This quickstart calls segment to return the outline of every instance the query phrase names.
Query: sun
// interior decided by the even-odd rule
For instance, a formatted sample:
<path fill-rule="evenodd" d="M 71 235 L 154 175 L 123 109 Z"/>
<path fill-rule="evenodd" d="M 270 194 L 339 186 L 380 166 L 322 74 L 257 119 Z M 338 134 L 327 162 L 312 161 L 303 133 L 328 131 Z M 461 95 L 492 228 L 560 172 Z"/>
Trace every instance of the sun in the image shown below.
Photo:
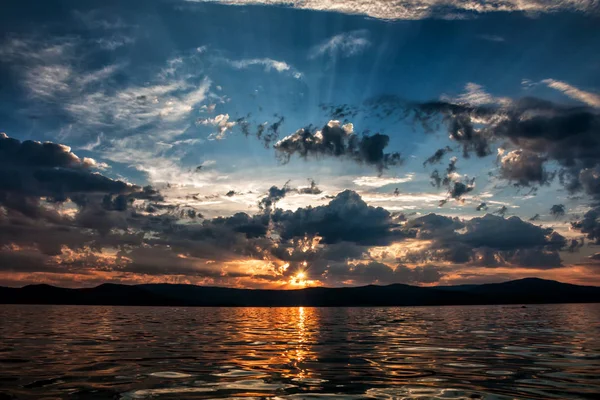
<path fill-rule="evenodd" d="M 306 274 L 304 271 L 300 271 L 295 274 L 297 275 L 292 276 L 290 280 L 290 284 L 298 286 L 306 286 L 308 283 L 306 279 Z"/>

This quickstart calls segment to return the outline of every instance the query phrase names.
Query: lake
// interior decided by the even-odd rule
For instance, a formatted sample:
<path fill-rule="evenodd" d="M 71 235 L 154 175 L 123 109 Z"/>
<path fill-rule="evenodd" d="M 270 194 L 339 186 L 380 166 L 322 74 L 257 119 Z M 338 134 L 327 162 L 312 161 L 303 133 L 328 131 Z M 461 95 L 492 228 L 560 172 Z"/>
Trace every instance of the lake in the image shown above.
<path fill-rule="evenodd" d="M 93 306 L 46 306 L 0 305 L 0 399 L 45 399 L 232 398 L 314 399 L 321 398 L 432 399 L 597 399 L 600 392 L 600 304 L 565 304 L 559 305 L 373 308 L 166 308 Z"/>

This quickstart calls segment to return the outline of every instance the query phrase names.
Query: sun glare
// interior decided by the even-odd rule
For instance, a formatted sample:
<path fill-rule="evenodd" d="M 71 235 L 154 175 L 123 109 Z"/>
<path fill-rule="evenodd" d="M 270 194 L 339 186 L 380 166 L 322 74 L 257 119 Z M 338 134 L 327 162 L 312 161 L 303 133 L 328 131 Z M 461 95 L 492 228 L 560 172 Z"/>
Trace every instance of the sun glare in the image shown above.
<path fill-rule="evenodd" d="M 306 279 L 306 273 L 303 271 L 298 271 L 290 280 L 290 284 L 298 286 L 306 286 L 308 283 Z"/>

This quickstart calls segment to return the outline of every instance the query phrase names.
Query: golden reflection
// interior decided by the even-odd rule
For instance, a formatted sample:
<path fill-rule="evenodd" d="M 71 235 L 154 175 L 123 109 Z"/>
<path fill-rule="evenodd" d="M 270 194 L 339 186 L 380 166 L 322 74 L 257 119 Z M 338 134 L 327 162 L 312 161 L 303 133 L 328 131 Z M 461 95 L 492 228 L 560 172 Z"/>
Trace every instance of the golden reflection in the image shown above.
<path fill-rule="evenodd" d="M 304 307 L 282 307 L 280 308 L 256 308 L 234 309 L 236 314 L 229 319 L 236 322 L 230 325 L 230 329 L 223 331 L 225 336 L 222 340 L 249 344 L 241 347 L 239 352 L 231 351 L 229 359 L 219 361 L 235 370 L 253 371 L 257 373 L 272 373 L 275 369 L 282 377 L 297 381 L 318 381 L 320 377 L 314 370 L 319 357 L 314 346 L 320 331 L 319 322 L 319 309 Z"/>

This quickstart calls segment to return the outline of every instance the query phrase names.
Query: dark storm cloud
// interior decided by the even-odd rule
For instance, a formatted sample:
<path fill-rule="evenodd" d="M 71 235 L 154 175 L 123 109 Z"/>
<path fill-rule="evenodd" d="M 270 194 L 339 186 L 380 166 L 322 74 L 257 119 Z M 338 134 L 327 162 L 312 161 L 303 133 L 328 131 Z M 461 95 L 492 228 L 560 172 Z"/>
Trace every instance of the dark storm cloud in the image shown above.
<path fill-rule="evenodd" d="M 136 225 L 130 221 L 136 213 L 131 206 L 135 200 L 148 201 L 162 201 L 162 195 L 150 186 L 144 188 L 121 181 L 108 178 L 93 170 L 97 163 L 91 159 L 77 157 L 68 146 L 48 142 L 20 141 L 1 134 L 0 139 L 0 205 L 4 212 L 0 219 L 0 238 L 3 243 L 37 247 L 44 255 L 60 255 L 63 246 L 73 249 L 79 249 L 85 246 L 101 247 L 105 244 L 113 246 L 127 245 L 131 243 L 130 233 L 124 233 L 119 240 L 110 231 L 116 228 L 124 230 Z"/>
<path fill-rule="evenodd" d="M 315 207 L 300 208 L 295 211 L 276 210 L 272 217 L 274 222 L 278 226 L 282 239 L 288 239 L 310 235 L 318 235 L 322 237 L 322 243 L 328 244 L 344 241 L 352 242 L 363 245 L 383 245 L 391 243 L 400 234 L 395 231 L 396 225 L 388 211 L 380 207 L 373 207 L 366 204 L 356 192 L 347 190 L 340 193 L 327 205 Z"/>
<path fill-rule="evenodd" d="M 140 187 L 106 177 L 92 170 L 96 164 L 94 160 L 85 158 L 81 159 L 71 152 L 69 147 L 49 142 L 43 143 L 31 141 L 20 141 L 9 137 L 4 134 L 0 134 L 0 192 L 33 197 L 48 197 L 59 202 L 64 202 L 69 197 L 81 194 L 106 193 L 115 194 L 132 194 L 140 191 L 140 196 L 151 195 Z"/>
<path fill-rule="evenodd" d="M 372 135 L 364 134 L 360 136 L 353 132 L 352 124 L 342 125 L 337 121 L 331 121 L 320 130 L 311 130 L 311 128 L 303 128 L 277 142 L 274 147 L 278 153 L 283 162 L 287 162 L 294 154 L 305 159 L 309 158 L 332 157 L 349 159 L 361 164 L 365 164 L 373 166 L 381 172 L 389 167 L 399 165 L 403 161 L 399 152 L 385 153 L 384 149 L 389 145 L 389 136 L 377 133 Z"/>
<path fill-rule="evenodd" d="M 322 192 L 312 179 L 308 187 L 294 189 L 286 183 L 283 187 L 272 186 L 261 203 L 261 209 L 270 211 L 253 216 L 243 213 L 206 220 L 201 223 L 179 223 L 184 219 L 196 221 L 199 215 L 195 209 L 182 205 L 164 204 L 161 194 L 150 186 L 143 188 L 108 178 L 92 171 L 94 161 L 77 158 L 67 146 L 21 142 L 2 137 L 4 157 L 0 166 L 12 178 L 3 180 L 0 192 L 0 203 L 8 212 L 1 218 L 3 242 L 35 246 L 42 256 L 60 256 L 65 248 L 78 251 L 111 247 L 120 250 L 118 267 L 121 271 L 149 274 L 181 274 L 193 276 L 222 276 L 219 268 L 200 267 L 187 257 L 212 261 L 230 261 L 245 257 L 264 260 L 277 259 L 297 264 L 309 260 L 313 272 L 322 277 L 383 282 L 430 283 L 440 280 L 442 273 L 434 267 L 390 267 L 384 264 L 348 264 L 351 259 L 368 259 L 367 250 L 370 246 L 382 246 L 410 238 L 432 240 L 432 246 L 414 260 L 420 263 L 436 260 L 455 263 L 475 263 L 478 254 L 493 254 L 485 259 L 520 264 L 534 268 L 554 267 L 561 263 L 555 252 L 565 246 L 564 238 L 552 231 L 546 231 L 517 219 L 490 216 L 466 221 L 431 214 L 405 223 L 382 208 L 367 205 L 357 193 L 348 190 L 337 194 L 328 205 L 300 208 L 293 212 L 276 209 L 276 203 L 291 192 L 303 194 L 318 194 Z M 54 207 L 70 198 L 76 207 L 70 215 L 62 215 Z M 453 180 L 456 170 L 456 158 L 449 162 L 446 174 L 452 189 L 460 186 Z M 320 236 L 320 246 L 307 254 L 303 241 Z M 86 263 L 91 259 L 82 255 L 78 262 Z M 135 201 L 142 201 L 143 205 L 132 206 Z M 53 201 L 45 204 L 42 198 L 48 198 Z M 343 264 L 347 272 L 341 270 Z"/>
<path fill-rule="evenodd" d="M 581 220 L 573 222 L 572 225 L 573 228 L 580 231 L 585 234 L 587 238 L 593 241 L 597 244 L 600 244 L 600 207 L 597 206 L 586 212 Z"/>
<path fill-rule="evenodd" d="M 398 265 L 395 269 L 383 263 L 373 261 L 365 264 L 348 265 L 342 264 L 332 264 L 326 271 L 326 278 L 329 280 L 334 280 L 338 282 L 351 280 L 354 283 L 364 284 L 368 283 L 389 284 L 396 283 L 413 284 L 434 283 L 438 282 L 444 275 L 439 267 L 427 265 L 427 266 L 410 268 L 403 265 Z"/>
<path fill-rule="evenodd" d="M 565 239 L 551 229 L 546 228 L 542 228 L 524 221 L 518 217 L 514 216 L 507 218 L 487 214 L 483 217 L 474 218 L 465 222 L 465 226 L 466 232 L 460 236 L 462 241 L 476 247 L 484 247 L 493 248 L 501 250 L 508 250 L 518 248 L 529 248 L 539 246 L 546 246 L 555 249 L 562 248 L 565 244 Z"/>
<path fill-rule="evenodd" d="M 550 210 L 550 214 L 556 218 L 563 217 L 565 214 L 565 207 L 563 204 L 559 204 L 557 205 L 553 205 Z"/>
<path fill-rule="evenodd" d="M 537 268 L 553 268 L 561 266 L 558 251 L 567 245 L 566 239 L 551 229 L 537 226 L 524 221 L 517 217 L 504 218 L 490 214 L 464 221 L 454 218 L 445 217 L 435 214 L 431 214 L 408 221 L 405 229 L 412 231 L 417 239 L 432 241 L 431 245 L 422 251 L 407 255 L 405 262 L 438 262 L 442 261 L 460 264 L 467 263 L 484 267 L 495 267 L 501 265 L 512 264 L 518 266 Z M 540 258 L 535 262 L 536 256 Z"/>
<path fill-rule="evenodd" d="M 583 190 L 588 194 L 600 200 L 600 165 L 596 165 L 595 167 L 582 169 L 579 173 L 578 179 L 577 181 Z"/>
<path fill-rule="evenodd" d="M 29 140 L 22 142 L 16 139 L 8 137 L 5 133 L 0 133 L 0 165 L 4 165 L 31 167 L 54 168 L 81 168 L 88 167 L 94 163 L 89 159 L 81 159 L 74 154 L 69 147 L 64 145 L 48 142 L 43 143 Z"/>

